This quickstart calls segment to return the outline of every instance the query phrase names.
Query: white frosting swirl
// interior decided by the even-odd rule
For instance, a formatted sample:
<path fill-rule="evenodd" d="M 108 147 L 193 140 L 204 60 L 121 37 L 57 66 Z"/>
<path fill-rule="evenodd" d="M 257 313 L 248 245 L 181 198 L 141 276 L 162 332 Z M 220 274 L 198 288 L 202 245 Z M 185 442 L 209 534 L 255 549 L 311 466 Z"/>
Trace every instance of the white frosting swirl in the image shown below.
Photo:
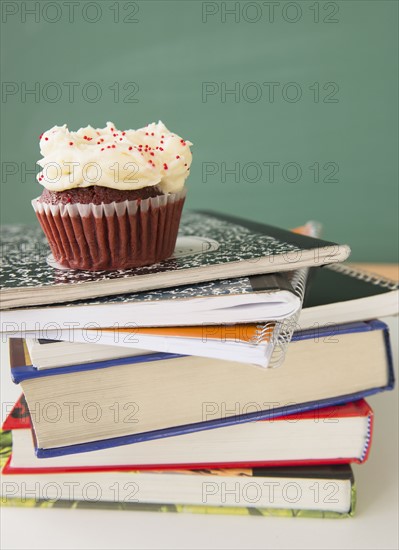
<path fill-rule="evenodd" d="M 73 188 L 80 188 L 96 185 L 121 190 L 133 190 L 158 185 L 164 193 L 175 193 L 181 190 L 189 174 L 192 158 L 190 147 L 192 143 L 169 131 L 161 121 L 137 130 L 118 131 L 110 121 L 104 129 L 94 129 L 90 125 L 75 132 L 70 132 L 66 125 L 61 127 L 55 126 L 40 136 L 40 148 L 43 158 L 37 162 L 43 169 L 37 176 L 39 183 L 51 191 L 63 191 Z"/>

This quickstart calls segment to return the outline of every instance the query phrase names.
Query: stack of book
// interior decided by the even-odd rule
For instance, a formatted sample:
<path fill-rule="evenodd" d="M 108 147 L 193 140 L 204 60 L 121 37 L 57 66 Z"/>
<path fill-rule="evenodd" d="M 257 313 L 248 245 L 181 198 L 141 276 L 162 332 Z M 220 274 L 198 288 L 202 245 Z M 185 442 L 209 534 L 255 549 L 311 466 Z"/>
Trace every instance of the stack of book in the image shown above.
<path fill-rule="evenodd" d="M 24 395 L 10 409 L 3 425 L 1 499 L 7 505 L 82 507 L 113 507 L 119 509 L 330 517 L 343 517 L 354 514 L 355 488 L 350 462 L 364 463 L 370 451 L 374 415 L 364 397 L 393 387 L 392 361 L 388 328 L 379 318 L 397 313 L 398 285 L 360 273 L 341 263 L 349 254 L 349 247 L 319 240 L 317 224 L 309 223 L 294 232 L 205 212 L 185 214 L 174 257 L 158 265 L 126 271 L 98 273 L 64 270 L 53 263 L 40 229 L 5 227 L 2 234 L 3 259 L 1 282 L 2 332 L 9 346 L 10 374 Z"/>

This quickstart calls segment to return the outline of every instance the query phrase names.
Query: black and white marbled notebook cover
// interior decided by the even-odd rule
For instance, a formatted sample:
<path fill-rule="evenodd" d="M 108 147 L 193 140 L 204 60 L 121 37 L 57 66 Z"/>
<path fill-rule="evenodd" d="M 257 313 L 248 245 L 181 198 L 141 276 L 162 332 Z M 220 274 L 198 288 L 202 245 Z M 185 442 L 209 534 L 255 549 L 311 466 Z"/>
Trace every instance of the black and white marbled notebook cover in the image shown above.
<path fill-rule="evenodd" d="M 288 255 L 302 249 L 295 244 L 289 243 L 218 217 L 202 213 L 183 213 L 175 255 L 169 259 L 154 265 L 126 270 L 94 272 L 60 269 L 51 262 L 50 251 L 45 237 L 40 227 L 10 226 L 3 226 L 1 232 L 1 261 L 0 290 L 29 288 L 82 283 L 139 276 L 150 276 L 156 273 L 177 271 L 241 261 L 255 262 L 261 258 L 270 257 L 271 263 L 276 255 Z M 231 293 L 232 280 L 203 283 L 206 296 L 212 287 L 211 293 Z M 234 285 L 239 285 L 239 292 L 252 291 L 248 277 L 234 279 Z M 157 296 L 157 290 L 141 294 L 141 299 L 150 300 Z M 185 294 L 190 293 L 190 285 L 181 289 Z M 199 289 L 194 284 L 196 297 Z"/>

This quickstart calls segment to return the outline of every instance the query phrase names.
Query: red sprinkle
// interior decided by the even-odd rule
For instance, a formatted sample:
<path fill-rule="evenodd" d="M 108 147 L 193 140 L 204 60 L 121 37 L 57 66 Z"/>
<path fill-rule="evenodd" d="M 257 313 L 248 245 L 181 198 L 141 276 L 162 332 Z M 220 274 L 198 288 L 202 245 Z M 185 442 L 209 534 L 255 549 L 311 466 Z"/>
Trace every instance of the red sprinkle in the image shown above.
<path fill-rule="evenodd" d="M 168 170 L 168 166 L 165 162 L 163 165 L 163 166 L 165 170 Z"/>
<path fill-rule="evenodd" d="M 72 146 L 73 146 L 73 142 L 69 142 L 69 145 Z"/>
<path fill-rule="evenodd" d="M 176 155 L 176 159 L 180 159 L 180 156 L 178 155 Z"/>
<path fill-rule="evenodd" d="M 129 150 L 132 150 L 134 148 L 131 146 L 130 145 Z"/>

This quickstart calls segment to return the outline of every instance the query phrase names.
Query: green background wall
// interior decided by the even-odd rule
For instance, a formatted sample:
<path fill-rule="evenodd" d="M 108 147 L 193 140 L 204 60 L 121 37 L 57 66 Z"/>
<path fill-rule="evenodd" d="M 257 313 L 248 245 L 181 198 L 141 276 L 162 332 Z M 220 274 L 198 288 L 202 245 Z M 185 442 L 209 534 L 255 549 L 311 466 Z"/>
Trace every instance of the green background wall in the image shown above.
<path fill-rule="evenodd" d="M 53 125 L 67 123 L 72 130 L 88 124 L 101 127 L 109 120 L 122 128 L 136 128 L 161 118 L 169 128 L 193 142 L 194 163 L 189 182 L 188 208 L 211 208 L 290 228 L 312 218 L 324 223 L 325 237 L 351 244 L 354 260 L 397 261 L 397 61 L 397 1 L 274 2 L 274 15 L 268 2 L 134 1 L 81 1 L 73 10 L 72 2 L 2 2 L 2 157 L 1 222 L 36 223 L 29 201 L 42 191 L 32 172 L 39 157 L 38 135 Z M 277 163 L 273 182 L 268 166 Z M 24 93 L 36 85 L 37 96 Z M 71 83 L 75 83 L 73 98 L 68 93 Z M 269 93 L 274 81 L 274 99 Z M 223 93 L 234 88 L 237 94 Z M 234 168 L 240 173 L 225 172 Z"/>

